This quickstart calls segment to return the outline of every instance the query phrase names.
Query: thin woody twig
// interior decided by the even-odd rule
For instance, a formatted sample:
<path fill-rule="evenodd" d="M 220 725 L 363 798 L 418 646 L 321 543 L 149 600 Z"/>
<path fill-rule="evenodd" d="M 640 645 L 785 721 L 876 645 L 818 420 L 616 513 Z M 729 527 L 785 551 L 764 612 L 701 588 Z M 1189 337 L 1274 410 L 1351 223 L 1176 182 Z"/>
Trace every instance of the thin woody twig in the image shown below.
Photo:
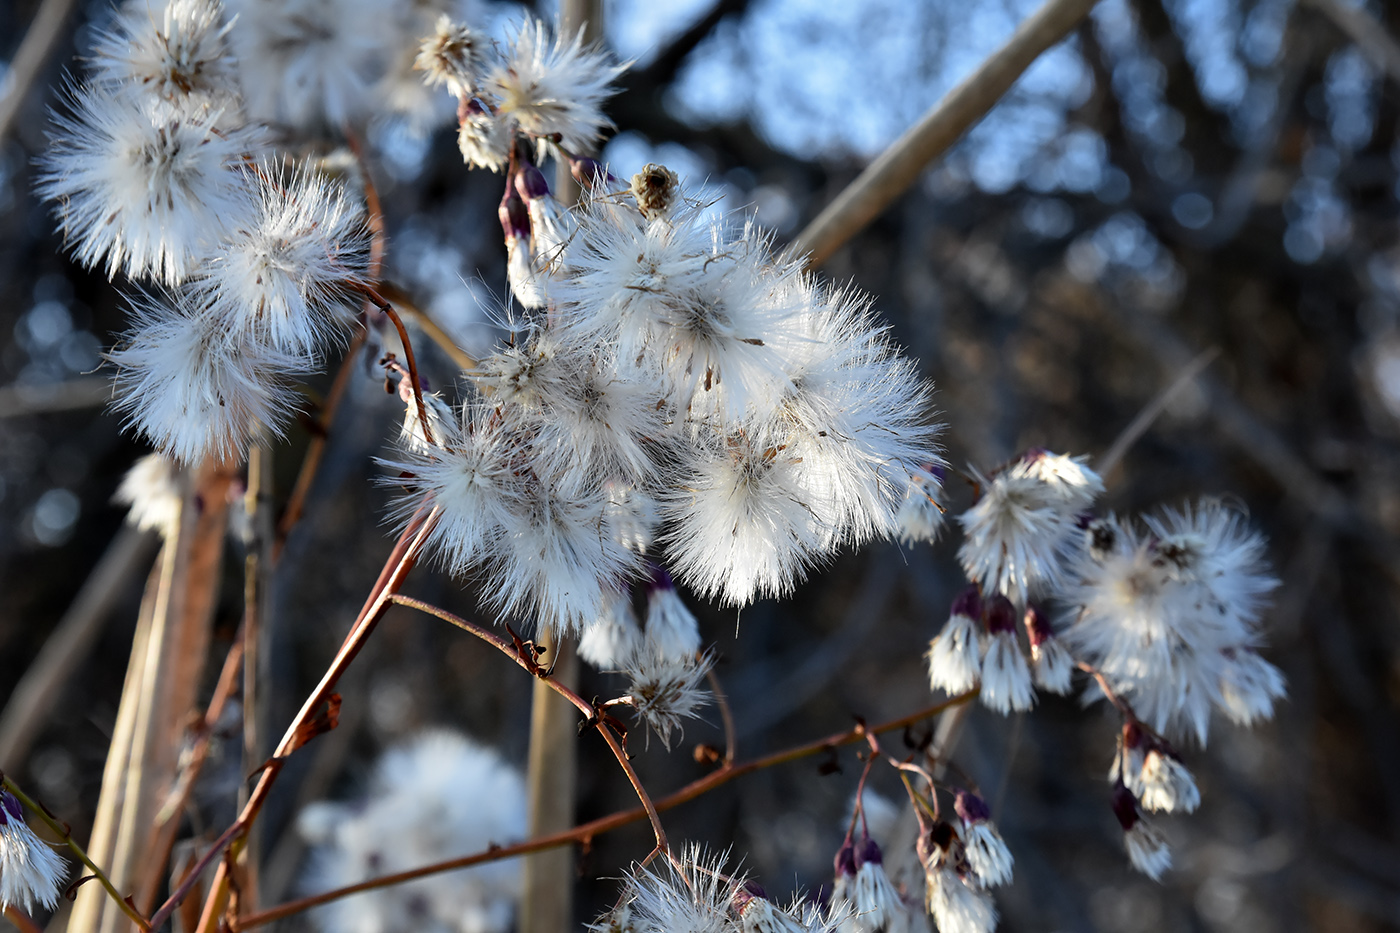
<path fill-rule="evenodd" d="M 401 318 L 390 302 L 371 286 L 363 286 L 363 291 L 381 312 L 388 316 L 395 327 L 403 347 L 412 382 L 412 388 L 419 418 L 424 437 L 428 444 L 436 446 L 437 442 L 432 433 L 422 392 L 422 381 L 418 371 L 416 359 L 409 336 Z"/>
<path fill-rule="evenodd" d="M 374 879 L 291 902 L 240 918 L 235 930 L 246 930 L 361 892 L 396 885 L 432 875 L 593 839 L 599 835 L 647 818 L 645 808 L 638 807 L 609 815 L 569 829 L 508 846 L 493 845 L 485 851 Z M 867 734 L 897 730 L 950 709 L 961 707 L 976 697 L 978 691 L 973 690 L 901 717 L 871 726 L 858 727 L 739 764 L 720 768 L 670 794 L 655 800 L 656 811 L 663 812 L 695 799 L 737 778 L 760 770 L 795 761 L 865 740 Z"/>
<path fill-rule="evenodd" d="M 307 740 L 306 731 L 331 700 L 335 685 L 359 652 L 390 604 L 388 597 L 401 586 L 416 563 L 422 547 L 437 520 L 437 511 L 424 506 L 412 517 L 399 538 L 356 621 L 326 672 L 284 734 L 238 817 L 153 915 L 152 924 L 157 928 L 166 920 L 194 886 L 200 873 L 228 848 L 233 856 L 243 832 L 256 818 L 289 755 Z M 206 899 L 198 930 L 212 929 L 224 907 L 229 893 L 229 863 L 227 857 L 220 864 Z"/>
<path fill-rule="evenodd" d="M 56 701 L 84 658 L 91 652 L 118 596 L 144 568 L 148 568 L 159 545 L 159 536 L 153 532 L 140 530 L 129 524 L 123 524 L 57 624 L 38 655 L 16 684 L 0 716 L 0 765 L 13 769 L 19 768 L 35 737 L 47 723 Z"/>
<path fill-rule="evenodd" d="M 152 926 L 129 901 L 129 898 L 123 897 L 105 872 L 89 858 L 86 852 L 73 837 L 68 826 L 52 816 L 46 808 L 31 798 L 6 775 L 0 775 L 0 784 L 18 799 L 29 810 L 37 815 L 61 840 L 93 875 L 125 914 L 144 931 L 153 930 Z"/>
<path fill-rule="evenodd" d="M 926 165 L 945 151 L 995 106 L 1032 62 L 1067 35 L 1086 16 L 1097 0 L 1048 0 L 1041 8 L 1025 19 L 1005 43 L 888 148 L 824 209 L 795 239 L 792 247 L 797 254 L 807 254 L 809 267 L 819 266 L 847 241 L 880 214 L 914 183 Z"/>
<path fill-rule="evenodd" d="M 0 83 L 0 144 L 7 137 L 30 90 L 57 43 L 65 34 L 63 27 L 75 4 L 74 0 L 43 0 L 19 48 L 10 62 L 5 77 Z"/>
<path fill-rule="evenodd" d="M 432 604 L 413 598 L 395 594 L 388 597 L 391 602 L 418 610 L 448 622 L 482 639 L 513 659 L 523 669 L 537 676 L 543 684 L 572 704 L 587 717 L 603 736 L 631 783 L 651 821 L 658 849 L 667 850 L 666 837 L 654 804 L 631 765 L 629 757 L 617 740 L 606 720 L 598 714 L 594 705 L 546 671 L 540 670 L 534 660 L 523 657 L 515 645 L 491 631 Z"/>
<path fill-rule="evenodd" d="M 1157 394 L 1122 431 L 1095 466 L 1100 475 L 1107 476 L 1136 441 L 1142 436 L 1176 396 L 1190 384 L 1202 370 L 1219 355 L 1219 347 L 1210 347 L 1199 354 L 1186 365 L 1172 382 Z"/>

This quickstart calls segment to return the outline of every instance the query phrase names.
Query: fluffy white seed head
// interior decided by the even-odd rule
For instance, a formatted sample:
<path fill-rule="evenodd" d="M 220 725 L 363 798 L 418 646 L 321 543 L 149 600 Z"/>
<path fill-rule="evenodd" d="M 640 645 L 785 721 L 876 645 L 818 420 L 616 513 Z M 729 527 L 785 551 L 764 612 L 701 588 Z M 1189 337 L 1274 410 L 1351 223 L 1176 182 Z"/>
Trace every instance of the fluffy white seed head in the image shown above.
<path fill-rule="evenodd" d="M 551 40 L 548 28 L 540 21 L 529 17 L 509 39 L 503 59 L 492 69 L 483 84 L 501 114 L 509 117 L 523 132 L 541 141 L 557 136 L 562 147 L 572 153 L 580 153 L 594 146 L 601 138 L 603 130 L 613 125 L 600 109 L 603 102 L 616 91 L 609 85 L 625 68 L 612 63 L 601 50 L 585 49 L 581 32 L 571 38 L 560 36 Z"/>
<path fill-rule="evenodd" d="M 707 655 L 684 659 L 666 658 L 645 644 L 642 650 L 635 654 L 628 665 L 630 705 L 669 751 L 673 734 L 681 730 L 684 720 L 698 717 L 700 709 L 710 701 L 710 694 L 702 685 L 714 659 Z"/>
<path fill-rule="evenodd" d="M 343 186 L 309 170 L 289 172 L 264 164 L 257 173 L 257 212 L 233 228 L 207 259 L 191 285 L 196 293 L 226 316 L 229 326 L 288 354 L 316 359 L 330 342 L 343 334 L 351 320 L 347 305 L 356 287 L 367 283 L 371 236 L 363 207 L 349 197 Z"/>
<path fill-rule="evenodd" d="M 525 836 L 526 810 L 522 777 L 493 751 L 449 730 L 428 730 L 383 755 L 376 766 L 364 796 L 352 802 L 315 804 L 302 812 L 298 822 L 303 835 L 315 844 L 302 888 L 308 893 L 318 893 L 378 876 L 460 856 Z M 429 930 L 445 933 L 507 933 L 512 927 L 514 908 L 520 892 L 519 862 L 501 861 L 429 877 L 332 902 L 310 914 L 318 929 L 331 933 L 411 933 Z"/>
<path fill-rule="evenodd" d="M 1035 592 L 1056 587 L 1060 581 L 1064 556 L 1078 538 L 1076 521 L 1102 488 L 1102 482 L 1078 460 L 1032 450 L 988 480 L 981 478 L 981 498 L 959 518 L 966 536 L 958 555 L 969 578 L 982 584 L 986 591 L 1002 593 L 1020 606 Z"/>
<path fill-rule="evenodd" d="M 737 933 L 729 910 L 743 882 L 725 871 L 725 856 L 708 856 L 696 847 L 686 846 L 677 858 L 655 860 L 650 867 L 636 867 L 627 874 L 619 908 L 590 926 L 593 933 Z"/>
<path fill-rule="evenodd" d="M 1142 536 L 1131 525 L 1109 518 L 1090 525 L 1089 543 L 1075 563 L 1061 598 L 1071 607 L 1063 637 L 1074 652 L 1104 673 L 1114 690 L 1129 699 L 1138 715 L 1156 731 L 1193 735 L 1203 744 L 1207 741 L 1212 704 L 1231 712 L 1225 686 L 1251 678 L 1233 676 L 1242 669 L 1264 670 L 1249 659 L 1260 640 L 1259 617 L 1265 595 L 1277 584 L 1263 565 L 1262 540 L 1245 528 L 1237 513 L 1209 504 L 1152 520 L 1150 536 Z M 1283 692 L 1282 682 L 1265 676 L 1258 682 L 1264 689 L 1248 691 L 1262 709 Z"/>
<path fill-rule="evenodd" d="M 91 65 L 93 82 L 174 103 L 188 101 L 221 109 L 235 109 L 238 92 L 236 67 L 225 45 L 229 24 L 225 23 L 219 0 L 168 0 L 163 6 L 143 0 L 130 0 L 119 10 L 110 29 L 98 38 Z"/>
<path fill-rule="evenodd" d="M 386 28 L 386 9 L 371 0 L 226 0 L 229 14 L 237 17 L 229 36 L 239 61 L 246 106 L 252 116 L 267 123 L 309 131 L 337 130 L 346 123 L 358 123 L 378 100 L 373 86 L 398 50 L 391 45 L 404 39 L 397 29 Z"/>
<path fill-rule="evenodd" d="M 42 196 L 55 202 L 60 228 L 76 258 L 87 267 L 104 266 L 108 277 L 154 278 L 170 286 L 182 280 L 208 248 L 251 214 L 254 203 L 244 161 L 261 147 L 261 134 L 252 128 L 219 128 L 220 112 L 154 106 L 96 86 L 75 92 L 69 114 L 56 117 L 54 139 L 43 159 Z"/>
<path fill-rule="evenodd" d="M 664 537 L 671 563 L 680 578 L 704 598 L 719 597 L 726 605 L 744 605 L 758 596 L 785 596 L 806 571 L 826 554 L 823 530 L 817 526 L 802 479 L 801 464 L 779 445 L 762 436 L 749 435 L 707 440 L 704 450 L 693 451 L 688 475 L 664 502 L 668 526 Z"/>
<path fill-rule="evenodd" d="M 438 19 L 432 34 L 422 39 L 414 63 L 416 69 L 423 72 L 423 81 L 430 86 L 442 86 L 455 97 L 464 98 L 472 96 L 480 82 L 490 49 L 489 40 L 460 23 L 454 22 L 450 15 L 443 13 Z"/>
<path fill-rule="evenodd" d="M 196 464 L 208 456 L 226 460 L 242 456 L 254 434 L 264 426 L 276 431 L 295 402 L 286 380 L 304 370 L 302 361 L 228 333 L 217 316 L 198 306 L 149 297 L 134 305 L 134 324 L 108 357 L 117 369 L 114 385 L 115 405 L 133 426 L 162 452 L 185 464 Z"/>

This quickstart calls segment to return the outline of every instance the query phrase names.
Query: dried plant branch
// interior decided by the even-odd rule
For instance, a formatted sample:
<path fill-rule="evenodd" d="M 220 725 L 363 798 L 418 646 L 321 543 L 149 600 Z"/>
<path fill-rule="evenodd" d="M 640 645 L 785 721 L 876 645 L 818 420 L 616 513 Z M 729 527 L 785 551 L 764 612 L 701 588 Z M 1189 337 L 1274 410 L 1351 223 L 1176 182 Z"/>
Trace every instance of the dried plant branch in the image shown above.
<path fill-rule="evenodd" d="M 263 925 L 357 893 L 395 885 L 437 874 L 580 842 L 588 842 L 599 835 L 648 818 L 646 808 L 638 807 L 605 816 L 565 831 L 507 846 L 492 846 L 485 851 L 378 878 L 293 901 L 240 919 L 234 929 L 240 931 Z M 656 811 L 663 812 L 695 799 L 741 776 L 816 755 L 865 740 L 866 735 L 898 730 L 945 711 L 963 707 L 978 695 L 975 689 L 904 716 L 874 725 L 861 726 L 749 761 L 718 769 L 670 794 L 655 800 Z"/>
<path fill-rule="evenodd" d="M 654 804 L 630 763 L 630 758 L 618 742 L 615 735 L 604 717 L 600 716 L 595 706 L 558 678 L 557 665 L 550 669 L 541 668 L 534 659 L 523 656 L 515 644 L 483 627 L 424 601 L 395 594 L 389 597 L 390 601 L 430 614 L 478 637 L 492 645 L 510 657 L 525 670 L 538 678 L 536 684 L 558 695 L 579 710 L 601 733 L 626 774 L 651 822 L 658 849 L 667 850 L 666 836 Z M 562 725 L 571 731 L 574 727 L 566 720 L 561 720 Z"/>
<path fill-rule="evenodd" d="M 149 565 L 159 546 L 159 535 L 124 524 L 87 578 L 37 656 L 15 686 L 0 718 L 0 766 L 18 770 L 37 734 L 46 726 L 54 705 L 68 682 L 92 650 L 116 600 L 140 569 Z"/>
<path fill-rule="evenodd" d="M 1388 34 L 1383 24 L 1361 7 L 1340 3 L 1335 0 L 1304 0 L 1310 5 L 1324 14 L 1380 68 L 1388 74 L 1392 80 L 1400 84 L 1400 44 Z"/>
<path fill-rule="evenodd" d="M 1169 385 L 1152 398 L 1118 436 L 1096 465 L 1098 472 L 1106 478 L 1134 443 L 1145 433 L 1176 396 L 1188 386 L 1219 354 L 1219 347 L 1210 347 L 1200 353 L 1185 366 Z"/>
<path fill-rule="evenodd" d="M 476 369 L 477 361 L 456 343 L 448 333 L 423 309 L 418 305 L 404 289 L 388 281 L 382 281 L 376 286 L 379 292 L 383 295 L 405 314 L 413 318 L 418 327 L 435 343 L 464 371 L 469 372 Z"/>
<path fill-rule="evenodd" d="M 242 835 L 257 817 L 288 757 L 316 733 L 318 718 L 337 704 L 333 691 L 341 676 L 365 644 L 390 604 L 390 599 L 416 564 L 424 544 L 437 521 L 437 511 L 424 506 L 412 517 L 399 538 L 351 630 L 317 686 L 308 697 L 267 761 L 249 798 L 236 820 L 187 874 L 185 879 L 151 918 L 153 926 L 159 928 L 188 894 L 205 868 L 228 849 L 228 856 L 236 857 Z M 198 929 L 202 931 L 214 929 L 227 903 L 230 891 L 229 859 L 220 863 L 205 903 Z"/>
<path fill-rule="evenodd" d="M 1041 8 L 1025 19 L 1005 43 L 888 148 L 828 205 L 796 238 L 791 246 L 798 255 L 807 254 L 809 267 L 820 266 L 845 242 L 865 227 L 916 181 L 925 166 L 944 152 L 994 107 L 1032 62 L 1067 35 L 1086 15 L 1098 0 L 1048 0 Z"/>
<path fill-rule="evenodd" d="M 0 144 L 6 139 L 30 90 L 59 40 L 65 35 L 64 26 L 75 4 L 74 0 L 43 0 L 32 21 L 0 84 Z"/>

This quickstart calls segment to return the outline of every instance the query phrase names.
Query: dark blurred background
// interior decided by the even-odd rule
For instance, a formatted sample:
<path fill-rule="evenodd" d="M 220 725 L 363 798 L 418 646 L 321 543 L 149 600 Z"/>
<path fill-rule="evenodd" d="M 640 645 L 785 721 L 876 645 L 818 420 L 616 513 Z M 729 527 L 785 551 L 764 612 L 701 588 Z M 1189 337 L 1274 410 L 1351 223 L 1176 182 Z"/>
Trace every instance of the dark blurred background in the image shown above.
<path fill-rule="evenodd" d="M 1195 816 L 1163 819 L 1178 865 L 1159 886 L 1128 869 L 1105 781 L 1116 723 L 1100 709 L 1049 696 L 1027 717 L 969 716 L 955 759 L 986 791 L 1017 860 L 1015 884 L 998 894 L 1005 930 L 1379 930 L 1400 927 L 1400 624 L 1395 599 L 1400 553 L 1400 5 L 1382 0 L 1103 0 L 1068 40 L 1039 59 L 1003 102 L 886 214 L 833 257 L 823 274 L 864 288 L 938 387 L 949 461 L 988 468 L 1030 445 L 1096 455 L 1203 350 L 1219 352 L 1108 476 L 1107 507 L 1126 514 L 1203 495 L 1227 496 L 1247 508 L 1284 583 L 1270 612 L 1267 657 L 1286 671 L 1290 692 L 1274 720 L 1250 731 L 1217 722 L 1208 748 L 1186 751 L 1205 801 Z M 728 210 L 750 211 L 782 241 L 793 237 L 880 150 L 992 50 L 1036 4 L 1027 0 L 689 1 L 670 5 L 621 0 L 606 5 L 607 38 L 619 56 L 637 60 L 610 110 L 620 128 L 603 153 L 619 176 L 664 161 Z M 31 192 L 54 90 L 110 11 L 101 0 L 82 4 L 0 151 L 0 697 L 27 668 L 123 521 L 109 497 L 142 448 L 84 382 L 124 324 L 117 289 L 65 259 L 48 209 Z M 727 614 L 696 604 L 738 721 L 741 759 L 929 704 L 922 654 L 961 582 L 954 531 L 934 548 L 881 545 L 841 556 L 788 600 Z M 489 649 L 421 616 L 394 611 L 349 674 L 342 726 L 290 770 L 268 812 L 270 902 L 293 891 L 300 847 L 288 825 L 300 802 L 354 793 L 380 749 L 422 724 L 456 725 L 524 765 L 530 683 Z M 378 465 L 403 409 L 368 367 L 359 371 L 332 433 L 325 467 L 279 567 L 273 600 L 273 716 L 279 732 L 342 638 L 391 544 Z M 483 351 L 504 292 L 504 256 L 494 212 L 500 178 L 464 169 L 449 130 L 422 140 L 389 123 L 371 127 L 371 163 L 387 212 L 389 275 L 471 350 Z M 860 766 L 849 749 L 826 777 L 814 759 L 750 775 L 665 816 L 671 838 L 733 848 L 773 893 L 826 882 Z M 55 712 L 21 760 L 1 762 L 84 835 L 95 805 L 145 570 L 122 585 L 97 649 L 72 672 Z M 617 872 L 651 845 L 641 824 L 600 839 L 580 857 L 579 921 L 613 903 Z M 704 773 L 692 745 L 723 742 L 714 713 L 669 754 L 653 741 L 636 766 L 658 794 Z M 630 805 L 629 793 L 598 741 L 581 738 L 580 820 Z M 187 833 L 215 833 L 230 817 L 240 762 L 231 752 L 208 768 Z M 211 684 L 239 618 L 241 585 L 237 547 L 230 548 L 208 675 Z M 480 619 L 473 590 L 423 568 L 409 590 Z M 309 435 L 297 425 L 274 451 L 278 501 L 285 498 Z M 11 56 L 38 4 L 0 3 L 0 57 Z M 56 412 L 14 387 L 73 385 L 78 407 Z M 446 355 L 424 348 L 428 376 L 441 386 L 456 378 Z M 586 672 L 582 693 L 613 696 L 622 686 Z M 877 770 L 873 788 L 899 800 L 899 783 Z M 488 21 L 518 15 L 518 7 L 481 8 Z M 1358 11 L 1380 25 L 1347 32 Z M 955 511 L 971 491 L 949 487 Z"/>

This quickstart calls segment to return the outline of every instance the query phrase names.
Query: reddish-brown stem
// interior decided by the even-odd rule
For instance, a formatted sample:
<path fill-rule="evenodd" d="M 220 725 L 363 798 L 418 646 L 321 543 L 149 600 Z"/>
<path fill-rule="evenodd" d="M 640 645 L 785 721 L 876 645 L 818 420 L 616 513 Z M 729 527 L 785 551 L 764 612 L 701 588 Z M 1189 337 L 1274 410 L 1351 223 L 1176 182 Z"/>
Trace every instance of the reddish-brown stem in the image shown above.
<path fill-rule="evenodd" d="M 712 667 L 705 673 L 719 711 L 725 736 L 725 753 L 722 766 L 731 766 L 737 757 L 737 732 L 731 708 L 715 672 Z"/>
<path fill-rule="evenodd" d="M 1096 668 L 1086 662 L 1076 661 L 1076 667 L 1094 677 L 1105 697 L 1128 720 L 1135 723 L 1139 722 L 1130 704 L 1117 695 L 1108 682 L 1105 676 Z"/>
<path fill-rule="evenodd" d="M 180 775 L 176 785 L 157 817 L 157 822 L 162 824 L 178 815 L 185 805 L 206 761 L 215 725 L 221 717 L 228 700 L 234 692 L 244 657 L 244 627 L 240 626 L 230 647 L 208 706 L 197 727 L 188 765 Z M 165 864 L 171 855 L 168 847 L 161 855 L 161 864 Z"/>
<path fill-rule="evenodd" d="M 4 917 L 22 933 L 42 933 L 41 928 L 25 913 L 13 905 L 7 905 L 3 911 Z"/>
<path fill-rule="evenodd" d="M 293 901 L 240 918 L 235 929 L 243 930 L 271 922 L 356 893 L 399 884 L 440 873 L 592 839 L 596 836 L 647 818 L 648 814 L 643 806 L 611 814 L 567 830 L 508 846 L 493 845 L 485 851 L 378 878 Z M 973 690 L 896 719 L 872 726 L 859 727 L 742 763 L 720 768 L 655 801 L 656 811 L 662 812 L 693 800 L 743 775 L 808 757 L 861 741 L 867 733 L 881 733 L 903 728 L 973 699 L 978 693 Z"/>
<path fill-rule="evenodd" d="M 420 378 L 412 345 L 402 320 L 391 304 L 372 286 L 365 285 L 361 288 L 367 296 L 394 324 L 403 346 L 408 368 L 412 381 L 412 386 L 418 414 L 424 437 L 428 444 L 436 446 L 437 442 L 433 437 L 422 392 L 422 382 Z"/>
<path fill-rule="evenodd" d="M 655 805 L 632 766 L 629 757 L 606 722 L 591 702 L 536 667 L 534 660 L 523 657 L 515 645 L 486 628 L 424 601 L 395 594 L 388 597 L 391 602 L 418 610 L 443 620 L 489 643 L 514 660 L 519 666 L 541 678 L 548 686 L 580 710 L 597 729 L 609 746 L 628 778 L 651 823 L 658 849 L 668 849 L 666 837 Z"/>
<path fill-rule="evenodd" d="M 327 702 L 340 678 L 363 646 L 390 603 L 389 597 L 397 590 L 413 567 L 423 544 L 436 522 L 436 510 L 428 511 L 425 503 L 409 521 L 348 636 L 316 688 L 307 699 L 264 768 L 239 817 L 200 860 L 152 918 L 152 929 L 158 929 L 190 891 L 201 873 L 229 845 L 239 839 L 256 818 L 288 756 L 306 740 L 302 732 Z M 220 900 L 227 887 L 228 860 L 220 863 L 204 907 L 199 929 L 208 929 L 221 907 Z"/>

